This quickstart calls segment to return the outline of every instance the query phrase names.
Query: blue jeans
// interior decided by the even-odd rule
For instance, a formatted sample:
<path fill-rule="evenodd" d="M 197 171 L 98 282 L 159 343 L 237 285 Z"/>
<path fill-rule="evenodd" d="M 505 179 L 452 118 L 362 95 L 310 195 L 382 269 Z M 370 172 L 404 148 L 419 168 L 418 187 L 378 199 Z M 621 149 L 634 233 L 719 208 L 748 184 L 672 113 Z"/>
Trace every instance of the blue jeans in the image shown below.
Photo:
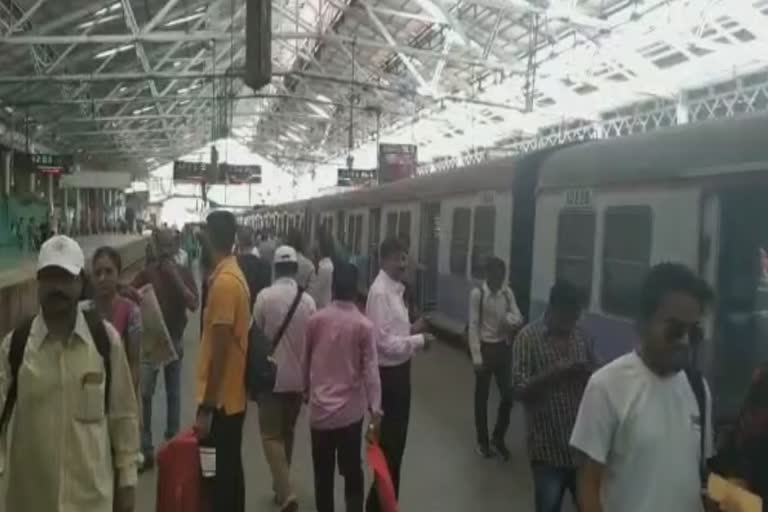
<path fill-rule="evenodd" d="M 180 423 L 180 395 L 183 352 L 181 341 L 174 341 L 174 345 L 179 358 L 164 366 L 163 370 L 165 382 L 167 415 L 167 420 L 165 434 L 165 440 L 171 439 L 179 431 Z M 145 457 L 150 457 L 154 455 L 154 450 L 152 430 L 152 410 L 153 400 L 159 369 L 152 365 L 143 363 L 141 369 L 141 386 L 143 421 L 141 439 L 141 449 Z"/>
<path fill-rule="evenodd" d="M 532 462 L 532 470 L 534 483 L 535 499 L 535 512 L 560 512 L 564 495 L 566 490 L 570 491 L 574 506 L 578 509 L 578 505 L 576 496 L 577 488 L 577 470 L 574 468 L 552 466 L 541 462 Z"/>

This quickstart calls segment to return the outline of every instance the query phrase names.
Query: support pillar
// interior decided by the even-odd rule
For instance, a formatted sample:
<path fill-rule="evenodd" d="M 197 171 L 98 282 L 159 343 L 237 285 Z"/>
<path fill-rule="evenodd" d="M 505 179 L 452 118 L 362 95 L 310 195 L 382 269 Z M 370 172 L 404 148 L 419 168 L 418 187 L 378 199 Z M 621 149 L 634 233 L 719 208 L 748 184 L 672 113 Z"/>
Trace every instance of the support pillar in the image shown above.
<path fill-rule="evenodd" d="M 11 170 L 12 160 L 12 151 L 9 150 L 2 153 L 3 182 L 4 186 L 4 193 L 6 196 L 10 196 L 11 188 L 11 178 L 12 174 Z"/>
<path fill-rule="evenodd" d="M 54 210 L 54 199 L 53 195 L 54 191 L 54 175 L 50 172 L 47 176 L 47 195 L 49 210 L 50 214 L 52 214 Z"/>
<path fill-rule="evenodd" d="M 36 190 L 36 175 L 33 171 L 29 175 L 29 187 L 30 193 L 34 194 Z"/>

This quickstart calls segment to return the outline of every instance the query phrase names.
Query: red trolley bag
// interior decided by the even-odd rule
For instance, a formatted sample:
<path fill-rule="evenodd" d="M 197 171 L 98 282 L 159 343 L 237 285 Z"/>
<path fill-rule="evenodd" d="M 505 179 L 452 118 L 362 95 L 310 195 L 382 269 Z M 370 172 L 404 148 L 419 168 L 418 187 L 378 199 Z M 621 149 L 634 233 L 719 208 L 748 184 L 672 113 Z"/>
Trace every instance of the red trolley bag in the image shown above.
<path fill-rule="evenodd" d="M 158 470 L 156 512 L 210 512 L 209 502 L 205 492 L 201 470 L 199 446 L 197 437 L 194 431 L 190 429 L 167 442 L 160 449 L 157 455 L 157 466 Z"/>
<path fill-rule="evenodd" d="M 368 446 L 368 463 L 373 471 L 376 484 L 376 488 L 382 512 L 398 512 L 399 509 L 394 486 L 385 456 L 379 445 L 375 443 Z"/>

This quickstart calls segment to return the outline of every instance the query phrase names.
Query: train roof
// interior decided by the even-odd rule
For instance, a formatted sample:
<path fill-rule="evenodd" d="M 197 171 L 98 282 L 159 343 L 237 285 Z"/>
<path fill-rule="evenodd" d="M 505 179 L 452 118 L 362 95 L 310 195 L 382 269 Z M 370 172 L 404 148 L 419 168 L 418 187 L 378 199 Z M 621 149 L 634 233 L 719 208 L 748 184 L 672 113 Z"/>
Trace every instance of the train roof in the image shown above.
<path fill-rule="evenodd" d="M 758 114 L 678 126 L 620 138 L 589 142 L 569 147 L 555 152 L 545 160 L 540 171 L 540 188 L 572 188 L 657 180 L 680 179 L 719 174 L 768 170 L 768 114 Z"/>

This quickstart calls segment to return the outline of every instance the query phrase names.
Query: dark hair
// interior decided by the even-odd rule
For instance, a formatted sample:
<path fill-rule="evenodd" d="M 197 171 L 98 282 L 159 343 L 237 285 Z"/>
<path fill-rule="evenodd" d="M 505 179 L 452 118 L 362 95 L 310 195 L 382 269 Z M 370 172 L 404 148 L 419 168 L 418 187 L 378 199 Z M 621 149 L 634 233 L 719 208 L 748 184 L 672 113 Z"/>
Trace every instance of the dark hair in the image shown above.
<path fill-rule="evenodd" d="M 321 229 L 318 233 L 318 248 L 322 257 L 333 257 L 335 252 L 335 246 L 333 240 L 331 236 L 325 228 L 321 228 Z"/>
<path fill-rule="evenodd" d="M 640 299 L 640 320 L 648 320 L 654 315 L 667 294 L 673 292 L 682 292 L 689 295 L 698 301 L 702 309 L 709 305 L 714 300 L 714 293 L 708 284 L 685 265 L 677 263 L 659 263 L 651 268 L 646 277 L 641 288 Z"/>
<path fill-rule="evenodd" d="M 209 239 L 212 248 L 217 251 L 226 253 L 230 253 L 235 242 L 235 238 L 237 227 L 236 218 L 230 211 L 220 210 L 209 214 L 206 220 Z"/>
<path fill-rule="evenodd" d="M 97 259 L 102 257 L 106 257 L 110 259 L 115 266 L 118 273 L 122 272 L 122 260 L 120 255 L 118 251 L 113 248 L 109 246 L 102 246 L 97 249 L 94 253 L 92 259 L 92 263 L 95 263 Z"/>
<path fill-rule="evenodd" d="M 297 252 L 302 253 L 304 252 L 304 242 L 302 233 L 298 230 L 292 227 L 287 234 L 286 239 L 286 244 L 294 248 Z"/>
<path fill-rule="evenodd" d="M 582 289 L 568 281 L 560 279 L 556 281 L 550 290 L 549 301 L 549 307 L 556 310 L 563 311 L 574 311 L 583 309 L 586 301 L 586 296 Z"/>
<path fill-rule="evenodd" d="M 499 274 L 503 277 L 506 272 L 506 265 L 503 260 L 497 257 L 493 256 L 488 258 L 485 265 L 486 279 L 492 275 L 499 275 Z"/>
<path fill-rule="evenodd" d="M 347 262 L 341 262 L 334 266 L 332 287 L 334 299 L 345 301 L 354 301 L 357 296 L 357 291 L 358 269 L 354 264 Z"/>
<path fill-rule="evenodd" d="M 248 226 L 241 226 L 238 228 L 237 237 L 238 241 L 241 245 L 250 246 L 254 246 L 254 234 L 252 228 Z"/>
<path fill-rule="evenodd" d="M 389 237 L 382 242 L 380 246 L 380 257 L 382 260 L 393 256 L 400 253 L 406 252 L 406 249 L 402 241 L 397 238 Z"/>
<path fill-rule="evenodd" d="M 274 270 L 275 278 L 284 277 L 292 277 L 296 275 L 298 271 L 298 262 L 276 262 L 274 265 Z"/>

